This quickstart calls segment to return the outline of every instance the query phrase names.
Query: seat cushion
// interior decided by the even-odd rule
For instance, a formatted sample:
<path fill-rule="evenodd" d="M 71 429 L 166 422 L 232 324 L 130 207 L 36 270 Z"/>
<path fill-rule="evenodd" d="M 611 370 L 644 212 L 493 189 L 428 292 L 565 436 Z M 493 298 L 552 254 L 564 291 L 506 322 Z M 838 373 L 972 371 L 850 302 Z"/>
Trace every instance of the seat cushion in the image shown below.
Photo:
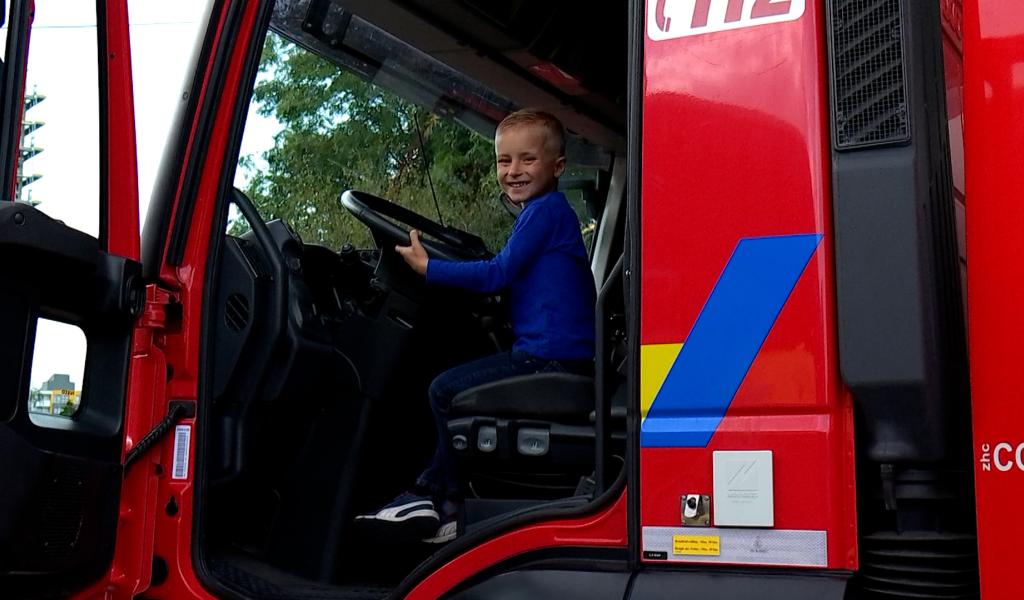
<path fill-rule="evenodd" d="M 478 386 L 462 392 L 453 399 L 450 412 L 451 417 L 487 415 L 495 417 L 545 420 L 565 423 L 578 422 L 585 423 L 594 408 L 594 383 L 592 378 L 568 373 L 540 373 L 510 378 Z"/>

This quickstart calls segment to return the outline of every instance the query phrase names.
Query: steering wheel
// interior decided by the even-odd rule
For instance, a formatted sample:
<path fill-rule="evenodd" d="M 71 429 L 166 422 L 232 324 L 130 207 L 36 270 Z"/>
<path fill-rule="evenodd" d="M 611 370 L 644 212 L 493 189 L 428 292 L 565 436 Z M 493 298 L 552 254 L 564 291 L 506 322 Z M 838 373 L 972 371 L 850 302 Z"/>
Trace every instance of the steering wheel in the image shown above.
<path fill-rule="evenodd" d="M 385 199 L 363 192 L 348 189 L 340 195 L 340 202 L 345 209 L 369 228 L 379 248 L 389 244 L 410 245 L 410 229 L 417 229 L 429 237 L 421 238 L 421 242 L 431 256 L 449 260 L 485 260 L 493 256 L 487 249 L 481 238 L 465 231 L 443 225 Z"/>

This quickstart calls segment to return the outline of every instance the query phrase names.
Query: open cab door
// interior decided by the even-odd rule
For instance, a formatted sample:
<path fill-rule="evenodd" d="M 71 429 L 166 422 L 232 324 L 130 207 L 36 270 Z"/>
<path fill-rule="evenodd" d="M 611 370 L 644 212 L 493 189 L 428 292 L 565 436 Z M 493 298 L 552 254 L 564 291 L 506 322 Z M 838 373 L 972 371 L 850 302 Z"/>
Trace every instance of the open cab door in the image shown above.
<path fill-rule="evenodd" d="M 127 390 L 132 352 L 133 323 L 145 303 L 139 258 L 138 195 L 127 14 L 124 1 L 97 2 L 86 17 L 74 27 L 42 25 L 32 0 L 7 1 L 0 127 L 0 334 L 0 491 L 0 587 L 5 597 L 65 597 L 98 580 L 109 569 L 114 553 L 121 488 Z M 79 77 L 74 65 L 81 59 L 67 37 L 83 35 L 92 55 L 83 59 L 96 69 L 95 90 L 76 88 L 69 99 L 74 107 L 69 122 L 94 124 L 96 144 L 75 153 L 67 168 L 43 169 L 42 178 L 69 187 L 70 193 L 51 192 L 38 202 L 23 188 L 38 177 L 24 175 L 23 163 L 40 151 L 27 136 L 43 124 L 23 116 L 43 95 L 26 87 L 26 75 L 55 51 L 65 67 L 54 80 Z M 63 204 L 88 207 L 94 231 L 88 233 L 72 227 L 73 221 L 56 209 Z M 52 367 L 55 356 L 78 362 L 77 370 Z M 52 83 L 49 106 L 63 106 L 56 93 L 61 83 Z M 48 155 L 59 155 L 65 144 L 49 142 Z M 78 131 L 69 131 L 66 146 L 77 144 Z M 95 180 L 98 212 L 88 187 Z M 50 116 L 48 130 L 59 129 L 60 121 Z M 58 9 L 53 18 L 70 19 Z M 88 176 L 80 176 L 82 165 L 88 167 Z M 53 11 L 53 5 L 38 8 Z"/>

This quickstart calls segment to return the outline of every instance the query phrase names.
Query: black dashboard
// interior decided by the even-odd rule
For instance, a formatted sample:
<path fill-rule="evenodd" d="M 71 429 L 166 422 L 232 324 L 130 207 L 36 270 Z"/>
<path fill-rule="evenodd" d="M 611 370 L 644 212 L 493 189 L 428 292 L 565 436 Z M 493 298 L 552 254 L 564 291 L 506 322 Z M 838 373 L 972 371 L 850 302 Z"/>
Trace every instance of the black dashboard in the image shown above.
<path fill-rule="evenodd" d="M 215 291 L 213 358 L 214 421 L 219 433 L 211 463 L 215 477 L 230 478 L 243 471 L 249 447 L 267 424 L 297 406 L 313 411 L 332 398 L 360 398 L 359 402 L 373 402 L 390 396 L 422 401 L 429 379 L 452 365 L 508 347 L 511 335 L 500 299 L 426 285 L 392 249 L 357 249 L 347 244 L 336 250 L 304 242 L 284 221 L 274 219 L 241 236 L 225 236 Z"/>

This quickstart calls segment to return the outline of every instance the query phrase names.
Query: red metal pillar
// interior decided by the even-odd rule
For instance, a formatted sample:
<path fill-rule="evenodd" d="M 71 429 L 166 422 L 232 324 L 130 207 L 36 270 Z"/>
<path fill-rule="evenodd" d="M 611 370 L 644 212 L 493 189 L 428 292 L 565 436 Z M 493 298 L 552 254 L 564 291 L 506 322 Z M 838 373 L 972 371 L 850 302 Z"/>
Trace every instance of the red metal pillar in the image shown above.
<path fill-rule="evenodd" d="M 967 198 L 967 234 L 969 326 L 980 569 L 983 600 L 1021 599 L 1024 585 L 1020 577 L 1020 545 L 1024 535 L 1024 521 L 1019 514 L 1024 489 L 1024 389 L 1018 380 L 1024 364 L 1024 4 L 1017 0 L 969 0 L 964 5 L 965 139 Z"/>

